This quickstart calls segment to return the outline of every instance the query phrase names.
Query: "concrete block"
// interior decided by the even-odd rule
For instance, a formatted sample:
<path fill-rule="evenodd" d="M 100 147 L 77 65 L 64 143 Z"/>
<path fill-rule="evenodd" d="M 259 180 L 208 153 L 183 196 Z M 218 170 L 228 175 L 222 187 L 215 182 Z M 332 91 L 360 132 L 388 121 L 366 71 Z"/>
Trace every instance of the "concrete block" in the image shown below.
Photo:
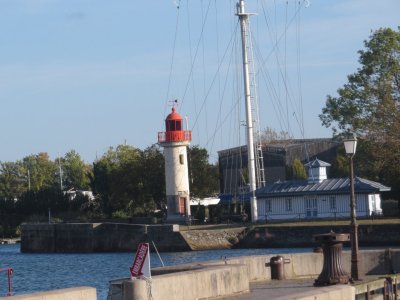
<path fill-rule="evenodd" d="M 155 276 L 147 282 L 143 280 L 135 286 L 135 281 L 124 282 L 123 287 L 131 290 L 124 292 L 124 300 L 149 300 L 151 295 L 153 300 L 191 300 L 211 298 L 233 295 L 239 293 L 245 292 L 249 290 L 249 281 L 247 268 L 243 265 L 222 265 L 218 266 L 211 266 L 200 269 L 193 270 Z M 136 287 L 136 291 L 132 290 Z"/>
<path fill-rule="evenodd" d="M 145 300 L 150 300 L 150 286 L 146 280 L 142 279 L 134 279 L 132 280 L 124 281 L 123 284 L 123 299 Z"/>
<path fill-rule="evenodd" d="M 289 278 L 304 278 L 317 277 L 321 273 L 323 266 L 323 253 L 300 253 L 298 254 L 294 254 L 290 255 L 291 263 L 287 267 L 287 269 L 285 265 L 285 274 L 289 280 Z"/>

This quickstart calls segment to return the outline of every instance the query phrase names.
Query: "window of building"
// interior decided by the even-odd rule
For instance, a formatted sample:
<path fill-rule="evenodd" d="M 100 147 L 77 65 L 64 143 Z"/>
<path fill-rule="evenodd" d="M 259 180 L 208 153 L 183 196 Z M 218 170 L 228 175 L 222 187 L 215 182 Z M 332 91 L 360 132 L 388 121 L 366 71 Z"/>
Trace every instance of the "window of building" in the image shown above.
<path fill-rule="evenodd" d="M 179 161 L 182 166 L 184 163 L 184 156 L 185 155 L 181 154 L 179 156 Z"/>
<path fill-rule="evenodd" d="M 288 198 L 286 198 L 285 201 L 286 207 L 286 211 L 292 211 L 292 199 Z"/>
<path fill-rule="evenodd" d="M 336 208 L 336 198 L 334 196 L 330 196 L 332 197 L 329 197 L 329 201 L 330 207 L 331 210 L 335 210 Z"/>

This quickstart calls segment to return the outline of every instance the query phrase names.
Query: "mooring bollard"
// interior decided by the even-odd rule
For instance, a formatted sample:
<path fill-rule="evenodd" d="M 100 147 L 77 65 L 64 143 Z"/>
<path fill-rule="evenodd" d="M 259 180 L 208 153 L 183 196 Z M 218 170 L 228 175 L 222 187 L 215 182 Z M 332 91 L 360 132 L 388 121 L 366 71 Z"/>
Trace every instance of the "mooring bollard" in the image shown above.
<path fill-rule="evenodd" d="M 285 259 L 281 256 L 273 256 L 275 257 L 271 257 L 270 262 L 265 264 L 271 268 L 271 279 L 277 280 L 281 280 L 285 279 L 284 272 L 284 264 L 286 264 L 290 263 L 290 259 Z"/>
<path fill-rule="evenodd" d="M 314 286 L 318 286 L 331 285 L 340 283 L 344 284 L 348 283 L 350 277 L 348 273 L 343 270 L 341 258 L 343 243 L 344 242 L 350 241 L 350 234 L 337 234 L 332 231 L 330 233 L 317 235 L 314 236 L 314 240 L 322 244 L 323 254 L 324 258 L 323 263 L 323 267 L 322 271 L 319 276 L 314 282 Z"/>

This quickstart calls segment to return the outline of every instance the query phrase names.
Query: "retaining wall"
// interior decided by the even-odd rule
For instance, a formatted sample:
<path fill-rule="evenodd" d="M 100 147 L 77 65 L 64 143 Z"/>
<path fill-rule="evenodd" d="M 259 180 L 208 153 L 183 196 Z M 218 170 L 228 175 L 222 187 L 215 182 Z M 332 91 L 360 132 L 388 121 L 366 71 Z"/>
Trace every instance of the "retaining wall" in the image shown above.
<path fill-rule="evenodd" d="M 332 230 L 337 233 L 349 233 L 349 226 L 322 226 L 314 227 L 310 226 L 294 227 L 285 226 L 275 227 L 256 227 L 251 229 L 244 227 L 237 227 L 216 229 L 212 227 L 204 227 L 197 229 L 193 227 L 188 230 L 176 225 L 143 225 L 112 223 L 62 223 L 58 224 L 22 224 L 21 247 L 21 252 L 103 252 L 136 251 L 139 242 L 154 242 L 160 251 L 182 251 L 216 249 L 243 248 L 301 247 L 311 247 L 316 246 L 312 236 L 319 234 L 327 233 Z M 361 225 L 359 229 L 359 241 L 361 246 L 369 246 L 400 245 L 400 225 Z"/>
<path fill-rule="evenodd" d="M 22 224 L 21 247 L 21 252 L 108 252 L 126 252 L 131 251 L 135 252 L 139 243 L 155 241 L 159 251 L 189 251 L 190 248 L 180 233 L 178 225 L 142 225 L 111 223 L 61 223 L 59 224 Z"/>

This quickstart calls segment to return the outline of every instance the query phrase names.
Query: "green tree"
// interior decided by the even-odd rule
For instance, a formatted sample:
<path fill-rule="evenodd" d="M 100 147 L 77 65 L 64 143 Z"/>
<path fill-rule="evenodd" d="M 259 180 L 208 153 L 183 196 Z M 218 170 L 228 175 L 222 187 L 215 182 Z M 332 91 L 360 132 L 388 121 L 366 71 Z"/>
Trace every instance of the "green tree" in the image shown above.
<path fill-rule="evenodd" d="M 19 197 L 22 193 L 26 191 L 27 187 L 26 181 L 22 173 L 23 171 L 20 164 L 15 162 L 0 162 L 0 198 L 6 201 L 13 201 Z"/>
<path fill-rule="evenodd" d="M 59 174 L 57 166 L 55 162 L 51 161 L 47 153 L 46 152 L 42 152 L 35 155 L 31 155 L 23 158 L 22 165 L 27 170 L 26 174 L 29 170 L 29 178 L 32 191 L 37 192 L 43 189 L 49 188 L 58 185 L 59 181 Z"/>
<path fill-rule="evenodd" d="M 81 158 L 81 156 L 74 150 L 70 150 L 72 151 L 67 152 L 62 160 L 63 178 L 64 189 L 88 190 L 90 185 L 90 179 L 92 171 L 90 166 L 86 164 Z"/>
<path fill-rule="evenodd" d="M 350 130 L 357 132 L 359 136 L 367 136 L 372 139 L 380 140 L 387 137 L 392 133 L 391 129 L 397 122 L 397 129 L 399 118 L 400 92 L 400 31 L 395 31 L 389 28 L 384 28 L 376 31 L 370 36 L 370 40 L 364 42 L 365 50 L 359 50 L 360 57 L 359 62 L 361 66 L 355 73 L 348 76 L 348 83 L 338 90 L 338 97 L 328 96 L 325 107 L 322 110 L 320 117 L 323 124 L 327 127 L 331 127 L 335 133 Z"/>
<path fill-rule="evenodd" d="M 148 201 L 155 203 L 158 208 L 164 208 L 166 203 L 165 194 L 165 162 L 163 154 L 160 148 L 157 144 L 155 144 L 145 149 L 142 153 L 141 166 L 141 173 L 143 178 L 144 186 L 144 190 L 147 196 Z"/>
<path fill-rule="evenodd" d="M 299 159 L 294 159 L 292 163 L 291 170 L 292 179 L 299 179 L 303 180 L 308 178 L 306 170 L 304 166 Z"/>
<path fill-rule="evenodd" d="M 93 167 L 93 175 L 92 188 L 95 193 L 100 196 L 104 211 L 107 215 L 111 216 L 113 212 L 120 211 L 126 211 L 131 214 L 135 214 L 142 211 L 147 198 L 145 194 L 143 177 L 141 173 L 141 162 L 142 156 L 140 150 L 131 146 L 125 145 L 118 145 L 115 149 L 111 147 L 100 159 L 94 162 Z"/>
<path fill-rule="evenodd" d="M 198 197 L 202 198 L 211 196 L 219 192 L 219 182 L 218 165 L 210 164 L 208 160 L 209 156 L 207 150 L 198 146 L 191 146 L 188 151 L 189 157 L 190 179 L 190 192 L 193 197 Z"/>
<path fill-rule="evenodd" d="M 359 51 L 359 61 L 360 65 L 357 72 L 348 76 L 348 82 L 343 87 L 338 89 L 338 97 L 328 95 L 326 104 L 322 111 L 320 118 L 324 126 L 332 128 L 334 134 L 342 134 L 348 130 L 356 132 L 360 140 L 355 161 L 357 168 L 358 175 L 367 177 L 373 180 L 378 180 L 390 186 L 398 198 L 400 198 L 400 140 L 400 27 L 397 31 L 389 28 L 381 28 L 372 33 L 369 40 L 364 42 L 365 49 Z"/>
<path fill-rule="evenodd" d="M 344 177 L 348 177 L 349 175 L 349 169 L 348 158 L 343 154 L 338 154 L 335 159 L 335 160 L 332 165 L 331 172 L 331 177 L 336 178 Z M 344 151 L 344 149 L 340 149 L 342 150 L 343 153 Z"/>

